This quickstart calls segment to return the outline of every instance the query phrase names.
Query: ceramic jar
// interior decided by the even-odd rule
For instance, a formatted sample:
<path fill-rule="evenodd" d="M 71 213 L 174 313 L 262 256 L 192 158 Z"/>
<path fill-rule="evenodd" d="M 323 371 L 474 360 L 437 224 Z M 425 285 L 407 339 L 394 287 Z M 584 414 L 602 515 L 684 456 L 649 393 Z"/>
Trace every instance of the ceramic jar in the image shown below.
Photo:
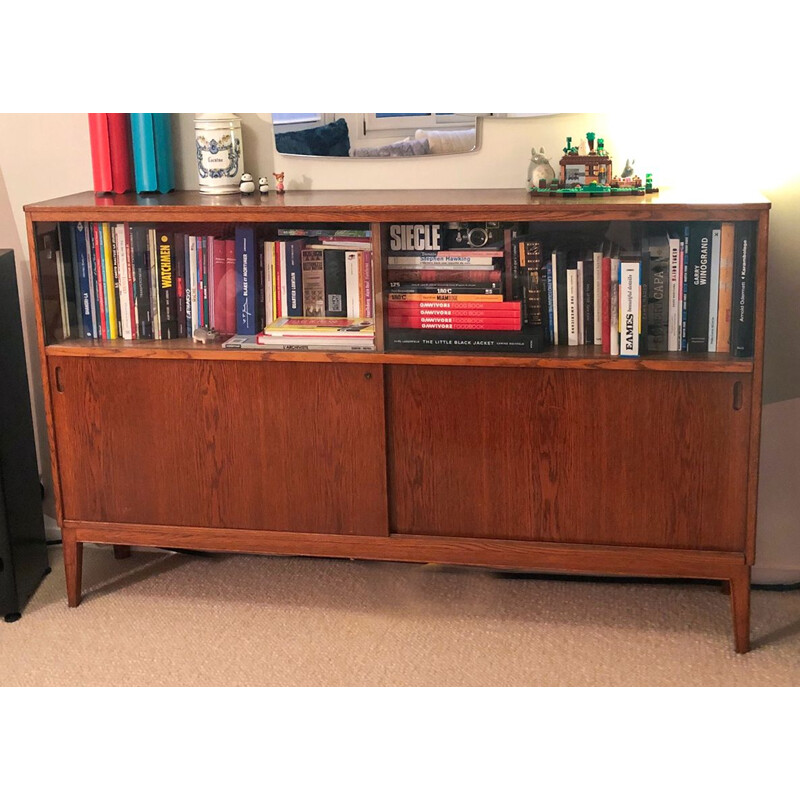
<path fill-rule="evenodd" d="M 199 189 L 202 194 L 226 194 L 238 192 L 243 169 L 243 158 L 241 122 L 238 116 L 232 113 L 198 114 L 195 119 L 196 156 L 199 179 Z"/>

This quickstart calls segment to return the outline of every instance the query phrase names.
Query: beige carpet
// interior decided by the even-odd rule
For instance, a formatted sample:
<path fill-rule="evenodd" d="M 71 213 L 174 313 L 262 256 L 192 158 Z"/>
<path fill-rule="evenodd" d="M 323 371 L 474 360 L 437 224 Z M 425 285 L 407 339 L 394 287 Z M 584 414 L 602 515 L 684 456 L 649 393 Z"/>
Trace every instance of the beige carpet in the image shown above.
<path fill-rule="evenodd" d="M 60 547 L 51 548 L 52 570 L 15 624 L 0 623 L 0 683 L 4 686 L 88 685 L 139 686 L 386 686 L 733 686 L 756 685 L 797 686 L 800 681 L 800 592 L 754 591 L 752 605 L 753 652 L 739 657 L 733 652 L 729 600 L 716 586 L 699 584 L 613 583 L 508 578 L 491 571 L 325 559 L 215 555 L 199 556 L 140 550 L 127 560 L 114 560 L 110 548 L 85 547 L 84 598 L 78 609 L 67 609 Z"/>

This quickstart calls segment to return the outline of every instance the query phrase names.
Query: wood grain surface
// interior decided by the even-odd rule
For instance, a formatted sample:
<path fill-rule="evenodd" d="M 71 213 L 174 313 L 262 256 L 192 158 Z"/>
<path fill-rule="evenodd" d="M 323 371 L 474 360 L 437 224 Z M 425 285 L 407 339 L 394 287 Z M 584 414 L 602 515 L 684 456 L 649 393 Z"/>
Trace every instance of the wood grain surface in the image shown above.
<path fill-rule="evenodd" d="M 65 517 L 70 519 L 157 524 L 293 530 L 375 535 L 386 534 L 385 441 L 381 366 L 365 370 L 355 365 L 326 365 L 64 359 L 51 359 L 50 367 L 63 391 L 54 390 L 53 403 Z"/>
<path fill-rule="evenodd" d="M 747 378 L 717 374 L 619 373 L 440 368 L 391 365 L 386 368 L 390 514 L 391 532 L 595 544 L 742 551 L 746 526 L 750 382 Z M 734 412 L 732 401 L 735 382 L 743 381 L 744 407 Z"/>

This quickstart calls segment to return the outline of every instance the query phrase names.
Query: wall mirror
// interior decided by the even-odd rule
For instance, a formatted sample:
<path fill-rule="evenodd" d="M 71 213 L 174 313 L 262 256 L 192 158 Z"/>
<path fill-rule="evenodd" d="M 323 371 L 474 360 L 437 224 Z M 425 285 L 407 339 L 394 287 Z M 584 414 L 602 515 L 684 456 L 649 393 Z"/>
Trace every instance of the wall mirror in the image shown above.
<path fill-rule="evenodd" d="M 471 152 L 477 150 L 480 144 L 480 120 L 484 117 L 532 116 L 534 114 L 440 113 L 272 113 L 276 149 L 280 154 L 343 158 L 386 158 L 445 155 Z"/>

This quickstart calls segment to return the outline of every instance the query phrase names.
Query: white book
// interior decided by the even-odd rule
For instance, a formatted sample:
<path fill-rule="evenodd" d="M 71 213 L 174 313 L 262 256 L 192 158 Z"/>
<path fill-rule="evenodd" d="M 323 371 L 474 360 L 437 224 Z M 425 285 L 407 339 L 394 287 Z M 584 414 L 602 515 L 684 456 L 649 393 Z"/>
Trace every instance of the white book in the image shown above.
<path fill-rule="evenodd" d="M 577 337 L 578 339 L 577 344 L 584 344 L 585 340 L 585 323 L 584 288 L 585 283 L 584 270 L 584 260 L 577 260 L 577 287 L 576 291 L 577 313 L 577 320 L 578 326 Z"/>
<path fill-rule="evenodd" d="M 359 260 L 359 254 L 355 251 L 347 251 L 345 254 L 345 267 L 347 310 L 347 317 L 362 317 L 360 311 L 359 284 L 360 279 Z"/>
<path fill-rule="evenodd" d="M 611 258 L 610 282 L 610 355 L 617 357 L 620 353 L 619 324 L 619 271 L 620 261 L 618 257 Z"/>
<path fill-rule="evenodd" d="M 682 271 L 680 261 L 680 238 L 671 236 L 668 237 L 669 255 L 668 300 L 668 352 L 680 352 L 681 342 L 681 323 Z"/>
<path fill-rule="evenodd" d="M 721 240 L 721 228 L 717 227 L 712 230 L 711 255 L 709 273 L 709 317 L 708 340 L 708 352 L 717 352 L 718 312 L 720 262 Z"/>
<path fill-rule="evenodd" d="M 201 301 L 199 290 L 197 262 L 197 240 L 195 235 L 190 235 L 188 240 L 191 293 L 191 323 L 192 333 L 200 327 L 199 312 Z"/>
<path fill-rule="evenodd" d="M 574 346 L 580 344 L 579 335 L 579 289 L 578 268 L 568 268 L 566 272 L 567 280 L 567 345 Z"/>
<path fill-rule="evenodd" d="M 619 319 L 620 357 L 635 357 L 639 355 L 639 340 L 641 320 L 640 308 L 641 298 L 641 262 L 621 261 L 619 271 L 619 290 L 620 306 Z"/>
<path fill-rule="evenodd" d="M 593 339 L 594 345 L 602 345 L 602 267 L 603 251 L 595 251 L 593 254 Z"/>
<path fill-rule="evenodd" d="M 119 313 L 122 331 L 122 338 L 126 340 L 133 340 L 130 307 L 130 297 L 128 277 L 129 269 L 125 244 L 125 233 L 123 223 L 119 223 L 114 226 L 113 234 L 116 245 L 118 281 L 120 304 Z"/>

